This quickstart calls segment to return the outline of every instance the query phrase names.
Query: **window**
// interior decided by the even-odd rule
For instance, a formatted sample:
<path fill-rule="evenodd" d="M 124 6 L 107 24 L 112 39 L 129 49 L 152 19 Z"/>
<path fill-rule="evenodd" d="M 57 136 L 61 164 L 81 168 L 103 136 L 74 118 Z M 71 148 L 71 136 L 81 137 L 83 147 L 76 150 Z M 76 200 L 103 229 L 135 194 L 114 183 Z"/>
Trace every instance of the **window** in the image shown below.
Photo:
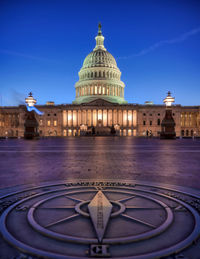
<path fill-rule="evenodd" d="M 160 113 L 158 113 L 158 116 L 160 116 Z"/>
<path fill-rule="evenodd" d="M 143 125 L 146 125 L 146 121 L 143 121 Z"/>
<path fill-rule="evenodd" d="M 50 126 L 51 125 L 51 121 L 49 119 L 47 122 L 47 126 Z"/>
<path fill-rule="evenodd" d="M 146 113 L 143 113 L 143 116 L 146 116 Z"/>
<path fill-rule="evenodd" d="M 157 120 L 157 125 L 160 125 L 160 119 Z"/>
<path fill-rule="evenodd" d="M 173 116 L 175 116 L 175 113 L 173 113 Z"/>
<path fill-rule="evenodd" d="M 50 114 L 47 115 L 50 116 Z"/>
<path fill-rule="evenodd" d="M 54 120 L 54 126 L 57 126 L 57 120 Z"/>
<path fill-rule="evenodd" d="M 40 121 L 40 125 L 43 125 L 43 121 L 41 119 Z"/>
<path fill-rule="evenodd" d="M 152 116 L 152 114 L 149 115 Z"/>
<path fill-rule="evenodd" d="M 150 121 L 150 127 L 152 125 L 152 121 Z"/>
<path fill-rule="evenodd" d="M 54 115 L 55 116 L 57 116 L 56 112 Z"/>

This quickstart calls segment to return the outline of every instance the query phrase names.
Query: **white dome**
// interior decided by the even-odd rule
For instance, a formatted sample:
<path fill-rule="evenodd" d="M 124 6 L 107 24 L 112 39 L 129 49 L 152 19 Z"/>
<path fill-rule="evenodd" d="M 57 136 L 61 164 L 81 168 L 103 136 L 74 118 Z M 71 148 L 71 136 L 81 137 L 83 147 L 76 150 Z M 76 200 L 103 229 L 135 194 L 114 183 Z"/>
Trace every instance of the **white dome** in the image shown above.
<path fill-rule="evenodd" d="M 96 46 L 92 52 L 84 59 L 83 65 L 79 73 L 79 81 L 75 84 L 76 92 L 76 98 L 74 102 L 79 104 L 82 103 L 89 102 L 93 100 L 101 98 L 111 102 L 118 103 L 127 103 L 124 99 L 124 83 L 120 80 L 121 74 L 114 57 L 108 52 L 104 46 L 104 38 L 101 31 L 101 25 L 99 25 L 99 29 L 98 34 L 95 38 L 96 40 Z"/>

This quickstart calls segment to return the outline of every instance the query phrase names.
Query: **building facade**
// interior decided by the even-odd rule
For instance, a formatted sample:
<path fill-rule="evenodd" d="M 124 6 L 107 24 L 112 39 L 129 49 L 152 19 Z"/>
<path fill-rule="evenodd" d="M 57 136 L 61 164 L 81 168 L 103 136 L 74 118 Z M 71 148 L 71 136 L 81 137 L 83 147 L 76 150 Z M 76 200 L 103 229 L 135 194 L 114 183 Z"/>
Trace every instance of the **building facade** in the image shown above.
<path fill-rule="evenodd" d="M 53 101 L 43 105 L 39 105 L 35 107 L 44 113 L 42 116 L 35 114 L 39 124 L 39 133 L 41 137 L 58 136 L 64 136 L 62 137 L 72 136 L 89 135 L 95 132 L 98 135 L 109 135 L 112 127 L 114 127 L 118 136 L 153 136 L 158 137 L 161 130 L 161 123 L 165 113 L 166 105 L 154 105 L 150 103 L 145 105 L 133 104 L 128 104 L 124 98 L 124 91 L 125 85 L 120 79 L 121 73 L 113 56 L 108 52 L 104 46 L 104 38 L 101 31 L 101 25 L 99 25 L 98 35 L 96 37 L 96 45 L 92 52 L 85 58 L 83 65 L 79 73 L 79 80 L 75 85 L 76 97 L 72 104 L 62 105 L 54 105 Z M 172 111 L 176 126 L 176 136 L 190 137 L 193 136 L 200 136 L 200 106 L 190 106 L 172 105 Z M 27 110 L 25 105 L 21 105 L 16 107 L 0 107 L 0 137 L 24 137 L 24 124 Z"/>

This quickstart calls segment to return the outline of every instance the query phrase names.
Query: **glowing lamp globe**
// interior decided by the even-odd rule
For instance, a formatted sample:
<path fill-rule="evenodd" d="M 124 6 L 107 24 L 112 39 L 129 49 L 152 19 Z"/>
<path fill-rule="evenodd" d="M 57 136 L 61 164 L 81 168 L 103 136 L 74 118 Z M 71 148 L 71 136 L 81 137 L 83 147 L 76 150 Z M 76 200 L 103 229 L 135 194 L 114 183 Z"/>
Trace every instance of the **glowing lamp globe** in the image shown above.
<path fill-rule="evenodd" d="M 170 107 L 175 100 L 175 98 L 173 97 L 171 97 L 171 93 L 172 92 L 168 91 L 168 95 L 167 96 L 164 100 L 163 102 L 166 104 L 166 107 Z"/>
<path fill-rule="evenodd" d="M 34 99 L 31 92 L 30 91 L 29 95 L 25 100 L 25 101 L 27 105 L 27 106 L 32 107 L 36 104 L 37 100 L 36 102 L 36 99 Z"/>

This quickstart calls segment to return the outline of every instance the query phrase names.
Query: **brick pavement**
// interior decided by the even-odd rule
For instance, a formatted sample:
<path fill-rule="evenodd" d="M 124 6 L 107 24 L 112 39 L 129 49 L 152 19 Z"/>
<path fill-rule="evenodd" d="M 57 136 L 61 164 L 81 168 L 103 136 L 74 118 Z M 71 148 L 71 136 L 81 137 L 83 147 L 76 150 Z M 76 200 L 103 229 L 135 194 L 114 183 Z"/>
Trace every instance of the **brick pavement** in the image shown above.
<path fill-rule="evenodd" d="M 200 140 L 185 139 L 167 140 L 137 138 L 99 137 L 82 137 L 80 138 L 66 138 L 44 139 L 33 141 L 28 141 L 20 139 L 4 140 L 0 140 L 0 166 L 1 170 L 0 179 L 0 188 L 24 184 L 36 184 L 40 182 L 56 180 L 83 179 L 112 179 L 135 180 L 144 180 L 184 186 L 196 188 L 200 188 L 200 183 L 199 179 L 200 173 Z"/>

